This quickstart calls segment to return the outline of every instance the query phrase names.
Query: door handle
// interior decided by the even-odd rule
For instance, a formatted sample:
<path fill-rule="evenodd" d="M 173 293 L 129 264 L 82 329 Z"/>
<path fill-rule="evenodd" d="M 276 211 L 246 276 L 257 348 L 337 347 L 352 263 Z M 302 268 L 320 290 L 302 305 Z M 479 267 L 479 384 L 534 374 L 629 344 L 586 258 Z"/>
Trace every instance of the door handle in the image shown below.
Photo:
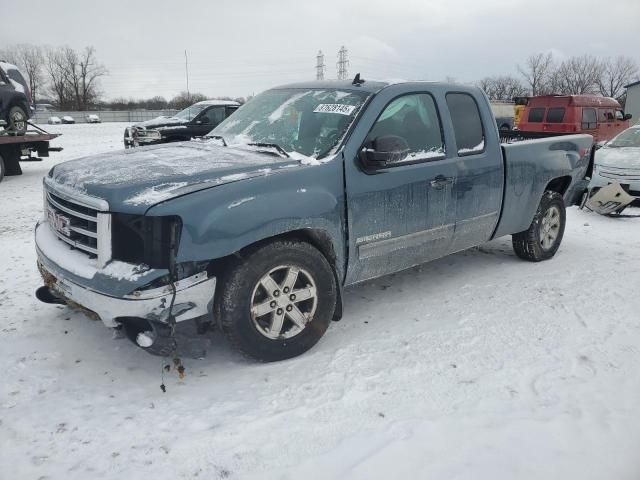
<path fill-rule="evenodd" d="M 453 179 L 452 178 L 448 178 L 442 175 L 439 175 L 430 181 L 431 186 L 438 189 L 442 188 L 453 183 Z"/>

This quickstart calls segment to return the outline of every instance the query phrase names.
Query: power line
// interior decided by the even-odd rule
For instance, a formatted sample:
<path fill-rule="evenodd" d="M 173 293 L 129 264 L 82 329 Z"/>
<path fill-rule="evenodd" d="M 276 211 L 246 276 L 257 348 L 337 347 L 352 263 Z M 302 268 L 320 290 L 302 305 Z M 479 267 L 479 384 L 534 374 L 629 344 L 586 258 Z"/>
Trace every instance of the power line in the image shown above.
<path fill-rule="evenodd" d="M 348 57 L 348 51 L 343 45 L 338 52 L 337 71 L 337 76 L 338 80 L 346 80 L 348 77 L 348 68 L 349 64 Z"/>

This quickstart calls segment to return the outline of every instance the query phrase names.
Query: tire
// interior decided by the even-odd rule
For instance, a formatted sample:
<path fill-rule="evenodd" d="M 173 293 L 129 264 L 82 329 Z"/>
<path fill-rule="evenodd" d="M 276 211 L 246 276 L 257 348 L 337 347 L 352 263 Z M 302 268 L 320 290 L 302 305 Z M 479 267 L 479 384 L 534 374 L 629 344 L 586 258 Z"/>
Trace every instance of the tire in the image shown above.
<path fill-rule="evenodd" d="M 216 312 L 220 328 L 233 346 L 245 355 L 261 362 L 279 361 L 300 355 L 313 347 L 326 331 L 336 309 L 337 291 L 334 273 L 326 258 L 314 247 L 303 241 L 275 241 L 245 255 L 228 273 L 220 284 L 220 291 L 216 303 Z"/>
<path fill-rule="evenodd" d="M 5 174 L 5 166 L 4 161 L 1 155 L 0 156 L 0 181 L 1 183 L 3 179 Z"/>
<path fill-rule="evenodd" d="M 13 106 L 9 111 L 7 119 L 7 129 L 13 133 L 19 135 L 24 135 L 27 129 L 27 123 L 28 117 L 25 111 L 21 107 L 17 106 Z"/>
<path fill-rule="evenodd" d="M 561 243 L 564 233 L 566 222 L 566 212 L 563 197 L 559 193 L 551 191 L 545 191 L 530 227 L 525 231 L 512 235 L 513 248 L 517 256 L 525 260 L 536 262 L 550 259 L 555 255 Z"/>

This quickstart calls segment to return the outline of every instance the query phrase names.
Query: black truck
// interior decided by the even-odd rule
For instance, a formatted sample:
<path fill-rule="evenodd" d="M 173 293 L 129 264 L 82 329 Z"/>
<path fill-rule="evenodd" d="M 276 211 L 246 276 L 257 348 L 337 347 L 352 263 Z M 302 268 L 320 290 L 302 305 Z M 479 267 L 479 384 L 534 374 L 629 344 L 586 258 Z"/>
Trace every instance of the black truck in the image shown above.
<path fill-rule="evenodd" d="M 178 141 L 185 141 L 198 137 L 204 136 L 229 116 L 240 106 L 239 102 L 222 100 L 208 100 L 196 103 L 170 117 L 158 117 L 126 128 L 124 134 L 124 144 L 126 148 Z"/>

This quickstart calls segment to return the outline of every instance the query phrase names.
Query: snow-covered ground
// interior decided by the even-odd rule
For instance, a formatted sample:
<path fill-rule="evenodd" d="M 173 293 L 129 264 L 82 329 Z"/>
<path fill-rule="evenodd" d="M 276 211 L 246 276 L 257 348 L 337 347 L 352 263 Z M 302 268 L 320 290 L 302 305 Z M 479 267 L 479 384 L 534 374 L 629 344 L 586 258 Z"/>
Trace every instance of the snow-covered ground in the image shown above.
<path fill-rule="evenodd" d="M 32 229 L 42 210 L 41 178 L 54 163 L 86 154 L 122 148 L 123 124 L 52 126 L 64 134 L 57 143 L 66 149 L 41 163 L 23 164 L 24 176 L 7 178 L 0 185 L 0 348 L 2 364 L 0 387 L 0 479 L 193 479 L 197 478 L 314 479 L 575 479 L 638 480 L 640 470 L 640 218 L 608 218 L 570 208 L 566 236 L 554 260 L 533 265 L 514 258 L 508 237 L 424 266 L 347 290 L 344 321 L 332 324 L 325 337 L 311 352 L 290 361 L 264 365 L 252 363 L 236 354 L 217 336 L 206 360 L 185 360 L 186 378 L 182 381 L 172 372 L 166 376 L 167 393 L 160 392 L 161 360 L 145 353 L 126 340 L 116 340 L 106 327 L 66 308 L 38 303 L 32 292 L 41 284 L 36 270 Z"/>

